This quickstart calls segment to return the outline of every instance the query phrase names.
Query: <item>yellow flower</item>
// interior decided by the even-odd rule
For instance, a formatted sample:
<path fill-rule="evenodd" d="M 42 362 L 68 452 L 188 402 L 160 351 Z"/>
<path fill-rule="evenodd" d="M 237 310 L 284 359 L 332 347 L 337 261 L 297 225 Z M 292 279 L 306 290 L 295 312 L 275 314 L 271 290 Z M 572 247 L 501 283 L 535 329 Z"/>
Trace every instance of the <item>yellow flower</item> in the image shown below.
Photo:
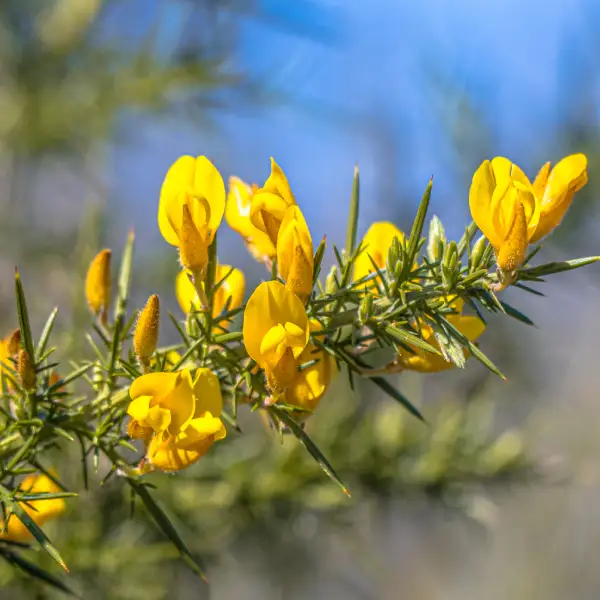
<path fill-rule="evenodd" d="M 361 243 L 362 251 L 356 259 L 354 266 L 354 280 L 356 281 L 376 271 L 369 257 L 370 256 L 379 269 L 385 269 L 386 267 L 388 252 L 394 239 L 398 238 L 400 242 L 404 242 L 404 233 L 396 227 L 391 222 L 376 222 L 371 225 L 364 237 Z"/>
<path fill-rule="evenodd" d="M 64 498 L 57 499 L 37 500 L 20 503 L 25 510 L 37 525 L 41 527 L 48 521 L 61 515 L 65 511 L 66 505 Z M 62 491 L 50 478 L 45 475 L 31 474 L 25 478 L 19 486 L 19 491 L 23 494 L 58 493 Z M 0 539 L 25 542 L 32 539 L 30 532 L 17 516 L 14 515 L 10 517 L 6 533 L 0 533 Z"/>
<path fill-rule="evenodd" d="M 103 321 L 106 320 L 110 300 L 111 286 L 111 249 L 104 249 L 97 254 L 90 264 L 86 277 L 85 288 L 86 299 L 91 312 L 95 316 L 99 315 Z"/>
<path fill-rule="evenodd" d="M 540 204 L 536 200 L 532 185 L 521 169 L 504 157 L 497 157 L 490 161 L 485 160 L 474 174 L 470 190 L 469 202 L 473 218 L 479 228 L 495 249 L 498 266 L 504 271 L 512 272 L 524 262 L 528 245 L 534 236 L 540 220 Z"/>
<path fill-rule="evenodd" d="M 321 399 L 325 394 L 333 378 L 338 371 L 336 362 L 331 355 L 309 342 L 298 358 L 298 365 L 317 360 L 315 364 L 299 371 L 293 381 L 285 391 L 284 401 L 288 404 L 309 410 L 313 412 L 317 407 Z M 322 325 L 317 320 L 310 320 L 310 331 L 318 331 L 322 329 Z M 298 419 L 306 418 L 310 413 L 299 412 L 294 416 Z"/>
<path fill-rule="evenodd" d="M 128 413 L 132 420 L 127 428 L 130 436 L 143 439 L 148 443 L 147 456 L 148 462 L 163 471 L 179 471 L 195 462 L 206 453 L 214 441 L 222 439 L 226 436 L 226 431 L 220 417 L 222 410 L 222 397 L 218 378 L 208 368 L 200 368 L 193 373 L 188 369 L 176 372 L 163 372 L 146 374 L 136 379 L 130 387 L 131 402 L 128 408 Z"/>
<path fill-rule="evenodd" d="M 572 202 L 575 193 L 581 189 L 587 182 L 587 157 L 582 154 L 576 154 L 565 157 L 550 170 L 550 162 L 546 163 L 539 172 L 533 184 L 534 193 L 540 208 L 540 218 L 535 232 L 530 242 L 536 242 L 547 235 L 558 226 Z"/>
<path fill-rule="evenodd" d="M 244 315 L 243 332 L 244 343 L 249 356 L 265 371 L 268 385 L 274 393 L 280 393 L 293 382 L 297 373 L 298 360 L 308 343 L 310 330 L 308 318 L 302 301 L 292 292 L 288 290 L 278 281 L 262 282 L 256 289 L 247 303 Z"/>
<path fill-rule="evenodd" d="M 314 251 L 311 236 L 301 211 L 298 206 L 293 206 L 287 209 L 281 224 L 277 241 L 277 264 L 281 277 L 285 280 L 287 289 L 295 293 L 305 303 L 312 291 L 313 287 L 314 261 Z"/>
<path fill-rule="evenodd" d="M 255 259 L 269 264 L 276 257 L 276 247 L 267 234 L 256 227 L 250 219 L 250 211 L 252 198 L 256 188 L 249 185 L 237 177 L 229 177 L 229 189 L 225 213 L 225 218 L 230 227 L 243 237 L 250 253 Z"/>
<path fill-rule="evenodd" d="M 206 157 L 182 156 L 172 165 L 167 173 L 161 189 L 158 213 L 158 224 L 162 235 L 168 243 L 179 248 L 182 265 L 196 274 L 202 274 L 208 261 L 208 248 L 212 243 L 223 216 L 225 205 L 225 188 L 223 180 L 218 170 Z"/>
<path fill-rule="evenodd" d="M 398 357 L 399 364 L 405 369 L 426 373 L 442 371 L 454 367 L 453 363 L 445 360 L 443 356 L 434 354 L 422 349 L 413 347 L 414 353 L 405 350 L 401 351 Z M 447 321 L 458 329 L 469 341 L 474 341 L 485 331 L 485 324 L 478 316 L 462 316 L 464 304 L 463 300 L 457 299 L 450 303 L 456 314 L 450 314 L 446 316 Z M 432 328 L 421 320 L 419 324 L 423 340 L 435 348 L 440 349 Z M 468 352 L 464 351 L 466 357 Z"/>
<path fill-rule="evenodd" d="M 279 229 L 286 211 L 289 207 L 297 204 L 284 173 L 272 157 L 271 160 L 271 173 L 263 187 L 254 193 L 251 200 L 250 217 L 252 224 L 261 231 L 267 234 L 272 243 L 276 246 Z"/>
<path fill-rule="evenodd" d="M 227 306 L 230 311 L 242 305 L 245 287 L 245 278 L 242 271 L 227 265 L 218 265 L 215 274 L 215 284 L 221 283 L 214 294 L 212 314 L 214 318 L 218 317 Z M 182 311 L 187 314 L 193 310 L 200 310 L 201 306 L 197 291 L 187 272 L 183 271 L 177 275 L 175 283 L 175 293 Z M 223 321 L 218 328 L 222 330 L 227 324 Z"/>
<path fill-rule="evenodd" d="M 16 361 L 20 348 L 20 343 L 21 337 L 20 330 L 17 328 L 10 334 L 3 339 L 0 339 L 0 383 L 3 379 L 7 390 L 11 390 L 14 389 L 10 378 L 14 377 L 13 373 L 8 370 L 16 371 L 16 366 L 11 359 Z"/>
<path fill-rule="evenodd" d="M 135 354 L 142 363 L 146 363 L 155 350 L 158 342 L 158 338 L 160 314 L 160 307 L 158 295 L 154 294 L 148 300 L 144 308 L 139 312 L 133 336 L 133 343 Z"/>

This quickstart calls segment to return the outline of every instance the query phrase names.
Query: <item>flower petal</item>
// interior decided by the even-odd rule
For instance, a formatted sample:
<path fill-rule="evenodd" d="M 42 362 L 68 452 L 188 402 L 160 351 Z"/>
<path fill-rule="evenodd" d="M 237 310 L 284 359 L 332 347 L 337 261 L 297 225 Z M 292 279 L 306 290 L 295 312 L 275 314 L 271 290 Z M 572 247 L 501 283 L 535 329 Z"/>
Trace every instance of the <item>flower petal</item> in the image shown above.
<path fill-rule="evenodd" d="M 189 273 L 185 271 L 181 271 L 176 275 L 175 286 L 175 294 L 180 307 L 185 314 L 189 314 L 194 309 L 199 310 L 201 305 L 196 289 L 190 278 Z"/>
<path fill-rule="evenodd" d="M 150 409 L 150 402 L 153 397 L 146 395 L 137 397 L 128 405 L 127 413 L 130 417 L 136 421 L 140 422 L 144 422 L 147 416 Z"/>
<path fill-rule="evenodd" d="M 193 381 L 193 390 L 196 397 L 196 408 L 194 414 L 195 419 L 201 414 L 208 411 L 215 417 L 220 417 L 222 410 L 222 398 L 220 384 L 217 377 L 210 369 L 204 368 L 198 368 Z"/>
<path fill-rule="evenodd" d="M 375 270 L 369 257 L 369 255 L 380 269 L 384 269 L 386 265 L 388 252 L 393 240 L 397 237 L 400 241 L 404 241 L 404 233 L 390 222 L 376 222 L 371 225 L 367 231 L 361 243 L 362 251 L 357 258 L 354 264 L 354 280 L 359 280 Z"/>
<path fill-rule="evenodd" d="M 492 200 L 497 187 L 496 178 L 496 170 L 492 168 L 492 163 L 487 160 L 482 163 L 473 176 L 469 194 L 469 205 L 473 219 L 479 228 L 485 236 L 495 248 L 499 247 L 503 240 L 497 226 L 493 224 L 492 216 L 493 212 L 492 207 Z M 495 161 L 499 161 L 496 157 Z"/>
<path fill-rule="evenodd" d="M 159 373 L 146 374 L 139 377 L 132 383 L 129 391 L 130 397 L 134 400 L 140 396 L 145 396 L 160 397 L 170 392 L 176 384 L 178 377 L 178 373 Z"/>

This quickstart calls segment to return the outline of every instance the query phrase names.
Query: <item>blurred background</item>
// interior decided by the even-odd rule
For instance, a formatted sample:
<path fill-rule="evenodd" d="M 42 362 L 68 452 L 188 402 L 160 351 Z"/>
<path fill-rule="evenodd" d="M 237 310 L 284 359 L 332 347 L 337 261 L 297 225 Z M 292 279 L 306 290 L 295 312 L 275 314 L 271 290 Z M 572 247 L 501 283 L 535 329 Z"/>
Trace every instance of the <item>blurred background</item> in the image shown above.
<path fill-rule="evenodd" d="M 14 327 L 13 270 L 17 263 L 23 276 L 37 332 L 53 306 L 60 305 L 58 345 L 63 359 L 86 352 L 82 332 L 88 323 L 82 290 L 87 263 L 100 248 L 110 245 L 119 256 L 129 227 L 136 228 L 134 301 L 138 307 L 153 291 L 180 318 L 172 287 L 178 267 L 174 251 L 162 239 L 155 224 L 159 189 L 168 167 L 181 154 L 210 155 L 222 173 L 262 184 L 268 175 L 270 155 L 284 168 L 315 239 L 342 245 L 354 164 L 361 173 L 360 235 L 374 220 L 390 220 L 406 230 L 430 175 L 435 176 L 431 211 L 441 217 L 450 236 L 459 237 L 469 221 L 468 191 L 471 175 L 483 159 L 505 154 L 533 177 L 544 162 L 582 151 L 589 157 L 589 182 L 537 259 L 545 261 L 598 254 L 599 179 L 600 5 L 594 0 L 549 1 L 535 0 L 422 0 L 418 3 L 370 0 L 0 0 L 0 322 L 6 334 Z M 239 598 L 260 599 L 343 598 L 347 600 L 412 597 L 428 600 L 597 598 L 599 586 L 600 515 L 599 428 L 597 345 L 600 338 L 598 268 L 554 276 L 544 287 L 545 299 L 509 290 L 508 299 L 536 322 L 536 328 L 492 319 L 481 346 L 510 379 L 501 383 L 472 360 L 466 369 L 427 377 L 403 374 L 395 383 L 424 413 L 432 427 L 425 427 L 366 383 L 351 391 L 341 377 L 309 423 L 309 431 L 354 493 L 351 502 L 343 497 L 291 438 L 282 446 L 249 420 L 244 436 L 233 434 L 187 473 L 153 478 L 158 495 L 194 551 L 204 558 L 211 588 L 194 579 L 141 509 L 129 518 L 129 499 L 115 478 L 99 490 L 99 477 L 86 493 L 74 459 L 55 466 L 81 495 L 62 519 L 47 528 L 71 569 L 70 585 L 86 599 Z M 244 269 L 250 290 L 267 274 L 247 254 L 239 237 L 224 227 L 218 243 L 221 261 Z M 0 563 L 0 598 L 54 598 L 60 596 Z M 160 340 L 170 343 L 176 338 L 165 321 Z M 45 556 L 33 557 L 52 570 Z"/>

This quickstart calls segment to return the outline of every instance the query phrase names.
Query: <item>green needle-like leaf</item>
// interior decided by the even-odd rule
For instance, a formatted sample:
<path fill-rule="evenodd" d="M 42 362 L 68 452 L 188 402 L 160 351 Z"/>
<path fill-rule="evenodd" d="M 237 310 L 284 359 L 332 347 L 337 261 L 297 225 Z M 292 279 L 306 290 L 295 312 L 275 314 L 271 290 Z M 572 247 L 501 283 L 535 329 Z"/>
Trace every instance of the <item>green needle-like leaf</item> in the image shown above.
<path fill-rule="evenodd" d="M 18 318 L 21 335 L 21 344 L 33 362 L 35 359 L 34 348 L 27 305 L 24 291 L 21 279 L 18 270 L 15 268 L 15 292 Z"/>
<path fill-rule="evenodd" d="M 115 322 L 122 320 L 125 316 L 132 270 L 135 235 L 133 229 L 129 232 L 124 249 L 119 272 L 117 298 L 114 315 Z"/>
<path fill-rule="evenodd" d="M 356 244 L 356 238 L 359 209 L 359 184 L 360 186 L 358 165 L 355 165 L 353 184 L 349 210 L 346 239 L 346 246 L 345 248 L 348 255 L 351 255 L 354 251 Z"/>
<path fill-rule="evenodd" d="M 399 403 L 414 416 L 425 423 L 425 419 L 419 410 L 398 390 L 387 381 L 381 377 L 370 377 L 369 379 L 383 391 Z"/>

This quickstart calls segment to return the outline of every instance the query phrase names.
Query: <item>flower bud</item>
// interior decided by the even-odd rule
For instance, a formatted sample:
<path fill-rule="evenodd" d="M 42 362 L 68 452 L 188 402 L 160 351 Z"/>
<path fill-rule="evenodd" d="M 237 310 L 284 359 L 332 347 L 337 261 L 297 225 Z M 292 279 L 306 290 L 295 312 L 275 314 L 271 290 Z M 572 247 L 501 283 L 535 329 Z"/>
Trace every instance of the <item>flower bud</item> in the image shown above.
<path fill-rule="evenodd" d="M 17 366 L 17 371 L 20 383 L 25 390 L 30 391 L 36 388 L 36 375 L 34 367 L 26 350 L 20 349 L 18 353 Z"/>
<path fill-rule="evenodd" d="M 159 321 L 160 311 L 159 299 L 157 295 L 151 295 L 145 306 L 139 313 L 133 337 L 133 344 L 135 353 L 141 363 L 146 363 L 155 350 L 157 345 L 158 339 Z"/>
<path fill-rule="evenodd" d="M 445 251 L 446 239 L 445 230 L 441 220 L 435 215 L 431 218 L 427 250 L 427 254 L 430 261 L 435 262 L 440 261 Z"/>
<path fill-rule="evenodd" d="M 6 350 L 10 356 L 16 356 L 20 348 L 21 338 L 21 333 L 19 327 L 10 334 L 5 338 Z"/>
<path fill-rule="evenodd" d="M 458 251 L 456 242 L 453 239 L 446 247 L 444 253 L 441 266 L 442 278 L 443 284 L 446 289 L 450 289 L 454 282 L 454 278 L 458 261 Z"/>
<path fill-rule="evenodd" d="M 328 295 L 334 295 L 338 290 L 338 285 L 337 281 L 338 269 L 337 265 L 333 265 L 326 279 L 326 283 L 325 290 Z"/>
<path fill-rule="evenodd" d="M 93 259 L 88 269 L 85 286 L 86 299 L 91 312 L 95 316 L 99 316 L 105 322 L 110 301 L 111 285 L 110 277 L 111 275 L 111 249 L 104 249 Z"/>
<path fill-rule="evenodd" d="M 360 305 L 358 315 L 361 326 L 363 326 L 372 318 L 374 311 L 374 302 L 372 294 L 367 292 L 363 298 Z"/>
<path fill-rule="evenodd" d="M 184 268 L 192 272 L 195 276 L 204 274 L 208 261 L 208 243 L 197 228 L 193 220 L 188 206 L 184 204 L 182 210 L 182 223 L 179 235 L 180 262 Z"/>
<path fill-rule="evenodd" d="M 474 244 L 471 251 L 470 270 L 472 272 L 478 269 L 480 266 L 487 243 L 487 239 L 482 234 Z"/>

